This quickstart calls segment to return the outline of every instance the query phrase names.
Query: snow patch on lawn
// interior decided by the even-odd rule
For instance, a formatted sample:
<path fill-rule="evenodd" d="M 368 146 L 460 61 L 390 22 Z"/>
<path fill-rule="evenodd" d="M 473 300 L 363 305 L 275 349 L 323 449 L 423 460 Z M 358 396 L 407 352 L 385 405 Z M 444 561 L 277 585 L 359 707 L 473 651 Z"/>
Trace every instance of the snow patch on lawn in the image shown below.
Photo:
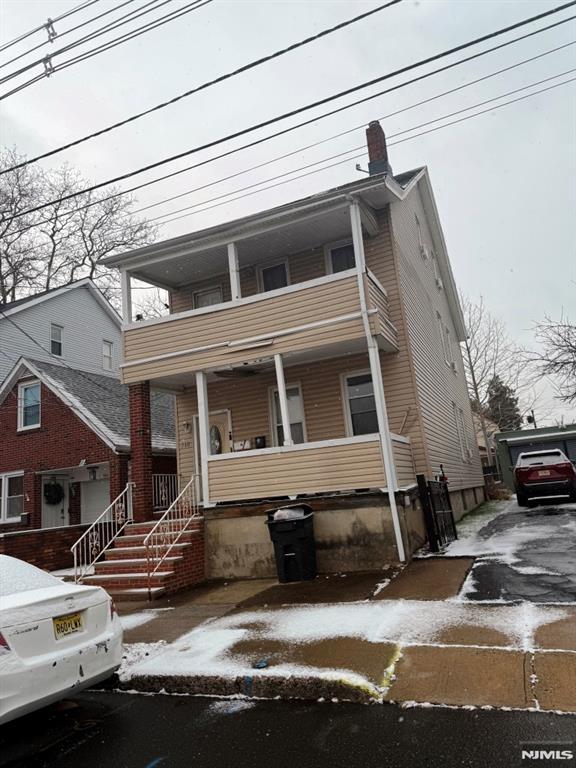
<path fill-rule="evenodd" d="M 168 608 L 146 609 L 140 612 L 119 616 L 122 626 L 124 631 L 128 631 L 144 625 L 156 618 L 163 612 L 166 611 L 174 610 L 173 606 Z"/>

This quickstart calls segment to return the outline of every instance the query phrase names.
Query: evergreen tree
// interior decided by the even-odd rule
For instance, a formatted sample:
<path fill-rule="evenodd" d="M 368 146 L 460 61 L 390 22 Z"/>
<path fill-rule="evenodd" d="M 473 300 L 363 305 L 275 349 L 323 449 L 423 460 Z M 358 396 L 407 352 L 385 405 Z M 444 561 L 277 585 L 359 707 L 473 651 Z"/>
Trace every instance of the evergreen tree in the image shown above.
<path fill-rule="evenodd" d="M 502 431 L 516 430 L 521 428 L 522 418 L 518 405 L 518 398 L 513 389 L 502 381 L 498 375 L 494 375 L 490 381 L 487 390 L 487 404 L 485 410 L 485 416 L 498 425 Z"/>

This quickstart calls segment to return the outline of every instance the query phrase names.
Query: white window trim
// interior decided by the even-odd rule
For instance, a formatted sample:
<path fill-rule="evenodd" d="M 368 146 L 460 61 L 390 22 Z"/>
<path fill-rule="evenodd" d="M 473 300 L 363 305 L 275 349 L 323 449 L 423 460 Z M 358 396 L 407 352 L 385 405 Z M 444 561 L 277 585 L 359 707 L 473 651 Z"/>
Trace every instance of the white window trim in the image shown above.
<path fill-rule="evenodd" d="M 341 381 L 341 393 L 343 405 L 347 438 L 348 437 L 361 437 L 354 435 L 353 431 L 352 418 L 350 408 L 350 404 L 348 396 L 348 386 L 347 382 L 348 378 L 363 375 L 372 375 L 370 368 L 369 368 L 343 372 L 340 377 Z M 379 437 L 379 432 L 375 432 L 374 435 Z"/>
<path fill-rule="evenodd" d="M 3 473 L 0 473 L 0 481 L 2 479 L 0 497 L 0 523 L 12 523 L 19 522 L 21 516 L 13 517 L 7 517 L 8 484 L 9 478 L 16 477 L 24 477 L 24 471 L 22 470 Z M 22 496 L 25 496 L 24 491 Z"/>
<path fill-rule="evenodd" d="M 450 366 L 451 364 L 449 359 L 446 332 L 447 328 L 444 324 L 441 314 L 437 312 L 437 327 L 440 338 L 442 354 L 444 361 L 447 366 Z"/>
<path fill-rule="evenodd" d="M 102 345 L 102 366 L 103 370 L 108 371 L 113 371 L 114 365 L 114 342 L 103 338 Z M 106 345 L 109 345 L 110 355 L 105 354 Z M 109 358 L 110 367 L 106 367 L 105 363 Z"/>
<path fill-rule="evenodd" d="M 278 387 L 272 384 L 268 389 L 269 413 L 269 418 L 271 427 L 272 447 L 283 447 L 278 444 L 277 426 L 281 425 L 281 420 L 276 423 L 275 416 L 274 394 L 278 392 Z M 304 443 L 308 443 L 305 408 L 302 385 L 300 381 L 290 382 L 286 381 L 286 390 L 294 388 L 298 388 L 302 405 L 302 418 Z M 302 443 L 294 444 L 301 447 Z"/>
<path fill-rule="evenodd" d="M 268 294 L 273 292 L 282 290 L 292 284 L 288 258 L 270 263 L 258 264 L 257 275 L 258 292 L 262 294 Z M 274 289 L 274 291 L 265 291 L 264 287 L 263 272 L 264 270 L 276 267 L 284 265 L 286 271 L 287 285 L 279 289 Z"/>
<path fill-rule="evenodd" d="M 353 245 L 352 237 L 345 239 L 328 243 L 324 245 L 324 251 L 325 271 L 327 275 L 332 274 L 337 274 L 339 273 L 334 273 L 333 268 L 331 254 L 332 250 L 349 245 Z"/>
<path fill-rule="evenodd" d="M 208 307 L 197 307 L 197 295 L 205 293 L 212 291 L 219 290 L 220 294 L 220 301 L 213 305 L 208 306 L 217 306 L 224 303 L 223 294 L 223 290 L 222 283 L 215 283 L 215 284 L 207 286 L 201 289 L 192 292 L 192 303 L 194 309 L 205 309 Z"/>
<path fill-rule="evenodd" d="M 18 422 L 17 431 L 20 432 L 39 428 L 41 425 L 42 410 L 41 383 L 39 379 L 29 380 L 30 381 L 23 382 L 18 385 Z M 23 421 L 24 408 L 23 399 L 23 390 L 34 385 L 38 385 L 40 388 L 39 411 L 39 419 L 37 424 L 24 426 Z"/>
<path fill-rule="evenodd" d="M 63 358 L 64 344 L 64 327 L 58 323 L 50 322 L 50 354 L 55 357 Z M 52 352 L 52 342 L 54 341 L 60 344 L 60 354 Z M 53 339 L 53 329 L 58 328 L 60 332 L 60 340 Z"/>
<path fill-rule="evenodd" d="M 471 458 L 471 453 L 466 432 L 463 409 L 458 406 L 456 402 L 452 401 L 453 414 L 461 452 L 462 461 L 468 463 Z"/>

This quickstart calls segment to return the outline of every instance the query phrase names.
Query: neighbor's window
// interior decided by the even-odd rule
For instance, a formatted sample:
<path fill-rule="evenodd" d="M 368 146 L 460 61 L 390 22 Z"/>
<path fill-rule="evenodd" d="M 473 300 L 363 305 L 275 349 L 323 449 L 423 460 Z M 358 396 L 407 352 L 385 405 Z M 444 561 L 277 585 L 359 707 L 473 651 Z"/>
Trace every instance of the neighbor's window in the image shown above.
<path fill-rule="evenodd" d="M 328 268 L 331 273 L 336 273 L 355 268 L 355 263 L 354 248 L 352 243 L 342 245 L 329 248 L 329 259 Z"/>
<path fill-rule="evenodd" d="M 23 512 L 23 473 L 11 474 L 0 475 L 0 518 L 4 521 L 9 521 L 19 517 Z"/>
<path fill-rule="evenodd" d="M 261 268 L 261 276 L 262 290 L 266 292 L 282 288 L 288 286 L 288 275 L 287 266 L 285 262 L 273 266 Z"/>
<path fill-rule="evenodd" d="M 304 412 L 302 394 L 299 386 L 290 386 L 286 389 L 288 404 L 288 412 L 290 423 L 292 440 L 296 444 L 305 443 Z M 274 390 L 273 399 L 277 445 L 282 446 L 284 443 L 284 439 L 278 390 Z"/>
<path fill-rule="evenodd" d="M 372 379 L 370 373 L 346 376 L 346 390 L 349 424 L 352 436 L 379 433 L 379 428 Z"/>
<path fill-rule="evenodd" d="M 195 309 L 206 307 L 222 303 L 223 302 L 222 287 L 220 286 L 216 286 L 199 291 L 198 291 L 193 294 L 194 306 Z"/>
<path fill-rule="evenodd" d="M 112 371 L 113 367 L 113 342 L 105 340 L 104 339 L 102 347 L 103 361 L 103 366 L 104 370 Z"/>
<path fill-rule="evenodd" d="M 36 381 L 19 385 L 18 409 L 18 429 L 21 430 L 30 428 L 40 426 L 40 402 L 41 394 L 40 382 Z"/>
<path fill-rule="evenodd" d="M 50 350 L 52 355 L 59 356 L 61 357 L 63 353 L 63 342 L 62 344 L 63 327 L 52 323 L 50 327 Z"/>

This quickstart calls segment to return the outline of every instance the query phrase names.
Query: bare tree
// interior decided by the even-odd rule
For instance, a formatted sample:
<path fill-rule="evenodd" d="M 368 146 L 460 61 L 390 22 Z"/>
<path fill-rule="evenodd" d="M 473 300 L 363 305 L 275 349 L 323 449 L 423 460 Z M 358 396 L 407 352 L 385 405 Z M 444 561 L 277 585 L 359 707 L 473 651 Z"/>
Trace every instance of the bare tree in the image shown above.
<path fill-rule="evenodd" d="M 110 189 L 95 193 L 85 193 L 63 202 L 58 199 L 87 187 L 87 182 L 78 172 L 67 165 L 47 172 L 34 164 L 0 175 L 0 303 L 12 301 L 16 298 L 63 285 L 84 277 L 92 278 L 108 298 L 118 305 L 117 273 L 101 265 L 101 259 L 115 252 L 138 247 L 153 242 L 156 228 L 132 214 L 134 199 L 126 195 L 107 199 L 118 190 Z M 0 168 L 10 167 L 23 159 L 13 149 L 0 153 Z M 14 215 L 53 200 L 57 201 L 38 211 L 14 219 Z"/>
<path fill-rule="evenodd" d="M 576 326 L 566 317 L 562 316 L 558 322 L 547 316 L 544 320 L 536 326 L 535 336 L 541 347 L 541 351 L 531 354 L 531 359 L 537 366 L 538 374 L 542 377 L 551 377 L 557 381 L 558 398 L 568 403 L 576 403 Z"/>
<path fill-rule="evenodd" d="M 465 319 L 468 337 L 464 344 L 465 349 L 464 362 L 470 398 L 473 408 L 478 415 L 486 445 L 488 438 L 488 431 L 486 427 L 486 412 L 488 404 L 490 383 L 497 380 L 518 395 L 520 412 L 523 418 L 534 406 L 541 394 L 535 387 L 535 377 L 532 366 L 528 363 L 521 347 L 510 338 L 503 321 L 489 312 L 485 305 L 482 297 L 476 302 L 462 296 L 461 301 Z"/>

